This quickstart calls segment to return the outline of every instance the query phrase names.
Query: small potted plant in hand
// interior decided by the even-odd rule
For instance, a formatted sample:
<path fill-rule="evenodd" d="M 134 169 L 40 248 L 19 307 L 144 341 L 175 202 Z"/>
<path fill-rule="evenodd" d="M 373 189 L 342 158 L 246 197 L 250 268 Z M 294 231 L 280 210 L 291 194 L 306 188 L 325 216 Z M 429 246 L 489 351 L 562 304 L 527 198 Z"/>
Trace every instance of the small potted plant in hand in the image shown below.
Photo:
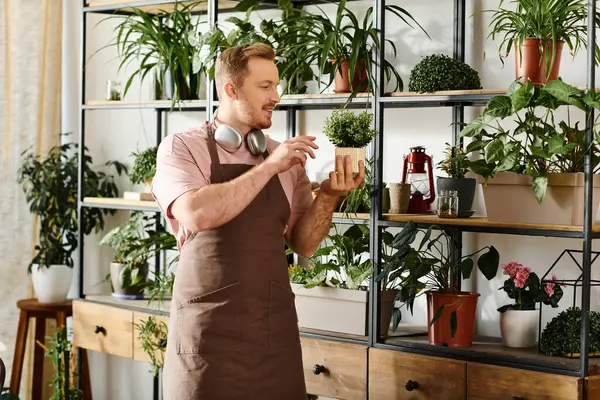
<path fill-rule="evenodd" d="M 135 193 L 135 200 L 152 200 L 151 189 L 152 180 L 156 172 L 156 161 L 158 146 L 153 146 L 141 152 L 132 154 L 135 158 L 130 179 L 134 185 L 144 183 L 145 187 L 144 192 L 140 194 Z M 128 191 L 127 195 L 132 196 Z"/>
<path fill-rule="evenodd" d="M 556 308 L 563 295 L 561 285 L 555 282 L 557 278 L 553 275 L 551 281 L 542 282 L 536 273 L 516 261 L 512 261 L 501 266 L 508 277 L 500 289 L 505 291 L 510 299 L 515 299 L 515 303 L 505 305 L 499 308 L 501 333 L 504 346 L 510 347 L 531 347 L 537 344 L 537 326 L 539 318 L 539 308 L 535 308 L 537 303 L 543 303 Z"/>
<path fill-rule="evenodd" d="M 338 159 L 349 155 L 352 159 L 352 170 L 354 174 L 359 173 L 359 161 L 365 162 L 365 148 L 372 140 L 375 133 L 372 126 L 373 114 L 365 110 L 358 114 L 346 109 L 335 109 L 332 114 L 325 122 L 325 133 L 329 140 L 335 147 L 336 172 Z"/>
<path fill-rule="evenodd" d="M 437 177 L 436 183 L 438 191 L 456 191 L 458 194 L 458 217 L 470 217 L 473 213 L 472 208 L 476 186 L 476 178 L 467 178 L 466 175 L 470 167 L 470 161 L 465 151 L 459 146 L 452 146 L 446 142 L 446 158 L 438 163 L 438 168 L 446 173 L 449 177 Z"/>

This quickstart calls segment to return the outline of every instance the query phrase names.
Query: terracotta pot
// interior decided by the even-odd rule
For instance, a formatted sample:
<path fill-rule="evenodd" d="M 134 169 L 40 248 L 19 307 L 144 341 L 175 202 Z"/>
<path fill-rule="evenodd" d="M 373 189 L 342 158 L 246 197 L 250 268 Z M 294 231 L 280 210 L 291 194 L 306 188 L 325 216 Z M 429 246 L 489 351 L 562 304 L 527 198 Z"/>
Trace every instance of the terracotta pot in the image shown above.
<path fill-rule="evenodd" d="M 355 88 L 359 88 L 359 92 L 365 92 L 368 87 L 367 75 L 364 60 L 360 60 L 360 65 L 355 65 L 354 80 L 353 78 L 352 86 L 350 85 L 349 66 L 349 60 L 343 60 L 339 63 L 341 64 L 341 74 L 337 66 L 335 71 L 334 90 L 335 93 L 351 93 Z"/>
<path fill-rule="evenodd" d="M 480 293 L 460 292 L 457 294 L 452 293 L 426 292 L 427 302 L 428 323 L 432 320 L 435 314 L 442 305 L 445 305 L 444 309 L 441 316 L 428 330 L 428 337 L 429 343 L 437 346 L 458 347 L 470 347 L 473 342 L 475 319 L 478 300 Z M 454 338 L 452 338 L 451 331 L 450 319 L 452 311 L 457 311 L 457 328 Z"/>
<path fill-rule="evenodd" d="M 540 205 L 535 198 L 532 187 L 532 178 L 527 175 L 518 174 L 513 172 L 499 172 L 485 184 L 481 177 L 476 178 L 482 185 L 484 199 L 488 221 L 517 223 L 518 222 L 538 224 L 569 225 L 582 226 L 584 211 L 584 173 L 555 173 L 549 174 L 546 196 Z M 600 194 L 600 175 L 593 175 L 593 197 L 592 220 L 596 223 Z"/>
<path fill-rule="evenodd" d="M 515 67 L 516 79 L 521 78 L 521 82 L 526 83 L 528 77 L 536 87 L 543 83 L 557 79 L 559 75 L 561 57 L 564 41 L 556 41 L 556 55 L 548 79 L 547 76 L 546 59 L 550 64 L 552 55 L 552 41 L 548 40 L 541 53 L 539 47 L 540 39 L 529 38 L 524 40 L 520 47 L 520 52 L 518 45 L 515 43 Z"/>

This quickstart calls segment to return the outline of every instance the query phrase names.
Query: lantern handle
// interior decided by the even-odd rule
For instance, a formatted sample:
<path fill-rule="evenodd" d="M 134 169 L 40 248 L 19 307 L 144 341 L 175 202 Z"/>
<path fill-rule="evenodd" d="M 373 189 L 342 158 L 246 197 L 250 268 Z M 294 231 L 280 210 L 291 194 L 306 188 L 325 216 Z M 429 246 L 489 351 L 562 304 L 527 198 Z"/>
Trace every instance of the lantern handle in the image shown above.
<path fill-rule="evenodd" d="M 430 190 L 429 189 L 430 194 L 428 198 L 424 201 L 429 204 L 432 204 L 436 198 L 435 193 L 435 189 L 433 181 L 433 175 L 432 171 L 433 169 L 432 158 L 428 155 L 424 155 L 427 162 L 429 166 L 428 173 L 429 186 Z"/>

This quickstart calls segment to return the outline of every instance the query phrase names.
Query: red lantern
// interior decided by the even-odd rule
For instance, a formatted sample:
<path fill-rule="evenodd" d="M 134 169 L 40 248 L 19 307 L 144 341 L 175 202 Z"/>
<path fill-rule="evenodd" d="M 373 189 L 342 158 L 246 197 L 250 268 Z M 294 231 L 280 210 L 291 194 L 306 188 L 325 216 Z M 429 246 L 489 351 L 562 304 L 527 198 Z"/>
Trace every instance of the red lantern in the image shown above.
<path fill-rule="evenodd" d="M 431 205 L 435 198 L 432 168 L 432 158 L 425 153 L 425 148 L 421 146 L 410 147 L 410 153 L 404 159 L 402 182 L 411 184 L 411 196 L 408 207 L 408 213 L 415 214 L 432 214 Z M 424 167 L 427 163 L 427 169 Z"/>

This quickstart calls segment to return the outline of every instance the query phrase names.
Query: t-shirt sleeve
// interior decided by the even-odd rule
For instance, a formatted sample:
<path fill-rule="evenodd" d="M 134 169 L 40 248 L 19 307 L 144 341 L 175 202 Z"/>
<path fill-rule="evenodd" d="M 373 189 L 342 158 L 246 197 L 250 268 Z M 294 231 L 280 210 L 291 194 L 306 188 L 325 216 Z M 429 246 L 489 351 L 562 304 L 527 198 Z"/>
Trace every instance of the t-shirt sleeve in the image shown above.
<path fill-rule="evenodd" d="M 203 171 L 194 158 L 188 147 L 178 135 L 170 135 L 163 140 L 159 146 L 157 153 L 156 172 L 152 182 L 152 192 L 153 196 L 167 218 L 173 219 L 170 209 L 171 205 L 178 197 L 191 190 L 199 189 L 210 184 Z"/>
<path fill-rule="evenodd" d="M 290 217 L 288 221 L 288 229 L 291 230 L 296 222 L 308 211 L 312 204 L 313 198 L 311 187 L 311 183 L 306 173 L 305 169 L 300 166 L 296 166 L 296 180 L 292 200 Z"/>

